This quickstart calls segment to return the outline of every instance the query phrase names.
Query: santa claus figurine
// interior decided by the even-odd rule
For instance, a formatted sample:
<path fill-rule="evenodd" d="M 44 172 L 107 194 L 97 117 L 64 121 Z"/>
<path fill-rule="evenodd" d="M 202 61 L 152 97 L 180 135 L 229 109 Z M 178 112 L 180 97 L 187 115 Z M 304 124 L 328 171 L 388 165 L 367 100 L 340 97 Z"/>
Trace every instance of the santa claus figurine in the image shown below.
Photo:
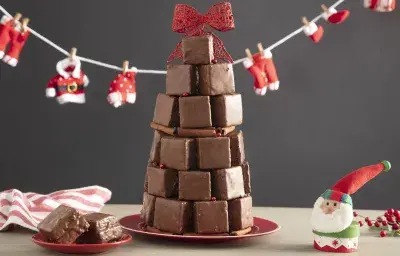
<path fill-rule="evenodd" d="M 321 251 L 343 253 L 353 252 L 357 250 L 358 246 L 358 239 L 360 234 L 358 222 L 353 221 L 353 205 L 351 195 L 376 176 L 383 171 L 389 171 L 392 165 L 387 161 L 383 161 L 377 164 L 360 168 L 350 173 L 337 182 L 332 188 L 325 191 L 315 202 L 311 219 L 311 223 L 314 235 L 314 248 Z"/>
<path fill-rule="evenodd" d="M 390 12 L 394 10 L 396 5 L 396 0 L 364 0 L 364 7 L 377 12 Z"/>
<path fill-rule="evenodd" d="M 72 103 L 82 104 L 85 103 L 85 93 L 84 89 L 89 83 L 89 78 L 85 75 L 81 69 L 81 64 L 80 60 L 76 56 L 76 50 L 77 49 L 73 48 L 69 57 L 58 62 L 56 67 L 58 74 L 51 79 L 47 86 L 46 91 L 46 96 L 49 98 L 57 97 L 56 98 L 59 104 Z"/>

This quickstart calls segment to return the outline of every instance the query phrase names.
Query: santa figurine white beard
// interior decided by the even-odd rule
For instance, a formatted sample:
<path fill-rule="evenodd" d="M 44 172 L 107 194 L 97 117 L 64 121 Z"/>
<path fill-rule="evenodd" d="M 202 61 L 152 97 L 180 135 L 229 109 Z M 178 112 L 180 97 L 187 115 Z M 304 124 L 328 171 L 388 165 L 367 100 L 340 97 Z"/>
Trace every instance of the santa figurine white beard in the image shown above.
<path fill-rule="evenodd" d="M 344 230 L 350 226 L 353 220 L 353 209 L 352 205 L 344 203 L 337 202 L 338 206 L 332 213 L 326 214 L 323 210 L 321 206 L 326 200 L 320 196 L 316 201 L 313 209 L 311 219 L 311 223 L 313 230 L 324 233 L 335 233 L 340 232 Z"/>

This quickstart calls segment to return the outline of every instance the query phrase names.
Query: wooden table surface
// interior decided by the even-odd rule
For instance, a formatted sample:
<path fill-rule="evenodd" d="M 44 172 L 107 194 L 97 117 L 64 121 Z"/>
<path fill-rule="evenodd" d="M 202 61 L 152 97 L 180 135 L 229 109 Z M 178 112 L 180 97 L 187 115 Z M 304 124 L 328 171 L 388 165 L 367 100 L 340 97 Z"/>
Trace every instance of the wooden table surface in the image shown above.
<path fill-rule="evenodd" d="M 143 237 L 134 236 L 133 241 L 129 244 L 115 250 L 100 255 L 127 256 L 140 255 L 138 256 L 157 255 L 167 256 L 194 255 L 204 256 L 208 254 L 212 256 L 224 255 L 237 256 L 247 255 L 252 256 L 261 255 L 265 256 L 270 255 L 280 256 L 287 255 L 330 255 L 314 250 L 312 246 L 313 242 L 309 221 L 311 209 L 310 209 L 254 207 L 254 216 L 266 218 L 276 222 L 282 227 L 279 231 L 273 234 L 257 238 L 233 242 L 217 244 L 192 244 L 169 241 L 156 241 Z M 0 256 L 22 256 L 57 255 L 57 253 L 45 250 L 31 242 L 31 237 L 33 233 L 28 231 L 18 229 L 10 232 L 0 233 Z M 363 226 L 359 246 L 359 251 L 351 255 L 398 255 L 400 248 L 400 238 L 387 237 L 383 238 L 377 237 L 376 233 L 370 232 Z M 120 217 L 139 213 L 140 209 L 140 205 L 107 205 L 102 212 L 110 213 Z M 379 211 L 359 210 L 358 212 L 365 216 L 376 217 L 384 211 Z"/>

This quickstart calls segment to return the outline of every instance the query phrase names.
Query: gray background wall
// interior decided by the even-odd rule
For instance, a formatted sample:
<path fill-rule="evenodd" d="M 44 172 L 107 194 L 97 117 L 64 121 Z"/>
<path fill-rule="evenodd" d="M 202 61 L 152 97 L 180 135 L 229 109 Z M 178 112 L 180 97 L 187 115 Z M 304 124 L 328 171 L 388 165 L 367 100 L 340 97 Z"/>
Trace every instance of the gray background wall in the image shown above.
<path fill-rule="evenodd" d="M 243 94 L 245 120 L 242 126 L 245 136 L 246 153 L 252 168 L 253 194 L 255 206 L 309 207 L 322 192 L 351 170 L 384 159 L 391 160 L 393 165 L 391 173 L 379 176 L 353 196 L 357 208 L 377 208 L 398 207 L 397 196 L 400 174 L 399 68 L 400 18 L 399 11 L 388 14 L 374 13 L 362 7 L 361 1 L 349 0 L 342 7 L 351 9 L 351 17 L 346 23 L 336 26 L 323 24 L 326 32 L 321 44 L 314 44 L 302 34 L 273 51 L 281 82 L 281 89 L 264 97 L 254 96 L 252 89 L 252 78 L 240 64 L 235 69 L 237 91 Z M 45 193 L 56 190 L 98 184 L 113 190 L 112 203 L 140 203 L 144 174 L 153 133 L 149 127 L 157 93 L 165 91 L 165 75 L 137 75 L 138 100 L 137 104 L 114 110 L 105 99 L 109 83 L 117 73 L 88 64 L 82 64 L 91 81 L 87 91 L 87 105 L 60 105 L 44 96 L 46 83 L 56 73 L 54 64 L 64 56 L 32 36 L 24 49 L 19 67 L 13 69 L 1 63 L 0 138 L 0 189 L 17 188 L 21 190 Z M 183 2 L 191 4 L 203 12 L 216 1 L 187 0 L 183 1 L 131 0 L 39 1 L 1 0 L 1 4 L 12 13 L 18 11 L 31 18 L 31 26 L 66 49 L 77 46 L 79 54 L 118 65 L 126 58 L 140 69 L 165 69 L 166 58 L 181 37 L 170 30 L 174 4 Z M 322 1 L 262 0 L 232 0 L 237 30 L 219 34 L 234 59 L 244 57 L 244 48 L 249 47 L 256 52 L 256 43 L 260 41 L 267 46 L 299 27 L 301 16 L 313 17 L 319 13 Z M 335 1 L 324 1 L 329 5 Z"/>

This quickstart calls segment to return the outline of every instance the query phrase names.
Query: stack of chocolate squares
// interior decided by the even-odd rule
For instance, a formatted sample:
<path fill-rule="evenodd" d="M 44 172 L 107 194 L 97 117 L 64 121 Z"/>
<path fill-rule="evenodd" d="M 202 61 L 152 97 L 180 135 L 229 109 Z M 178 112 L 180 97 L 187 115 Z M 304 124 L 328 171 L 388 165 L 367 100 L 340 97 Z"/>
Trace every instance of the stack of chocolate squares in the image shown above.
<path fill-rule="evenodd" d="M 242 123 L 243 116 L 241 95 L 235 93 L 234 75 L 231 63 L 218 63 L 214 60 L 213 40 L 211 36 L 186 37 L 182 42 L 183 64 L 170 64 L 167 68 L 166 93 L 157 95 L 153 121 L 151 125 L 155 130 L 146 176 L 141 216 L 146 227 L 150 230 L 176 234 L 198 234 L 211 235 L 215 234 L 238 235 L 249 233 L 253 225 L 252 206 L 249 166 L 245 158 L 243 133 L 234 128 Z"/>

